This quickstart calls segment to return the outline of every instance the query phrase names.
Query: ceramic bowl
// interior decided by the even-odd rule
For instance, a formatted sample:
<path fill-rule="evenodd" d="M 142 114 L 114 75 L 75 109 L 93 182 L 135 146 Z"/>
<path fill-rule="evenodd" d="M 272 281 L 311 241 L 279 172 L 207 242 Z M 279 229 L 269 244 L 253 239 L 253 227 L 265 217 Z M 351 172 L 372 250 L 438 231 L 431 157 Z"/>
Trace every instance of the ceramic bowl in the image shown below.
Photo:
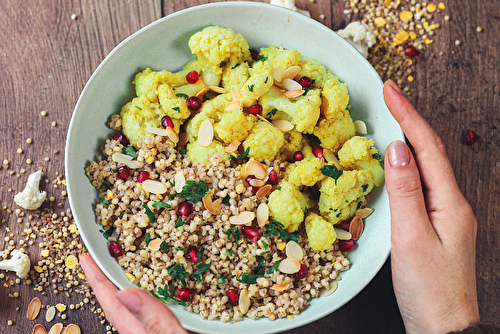
<path fill-rule="evenodd" d="M 351 112 L 353 120 L 361 119 L 367 124 L 369 137 L 374 139 L 382 155 L 389 142 L 404 139 L 401 130 L 386 108 L 382 95 L 382 83 L 376 72 L 362 55 L 346 41 L 327 27 L 314 20 L 287 9 L 262 3 L 248 2 L 223 2 L 194 7 L 177 12 L 152 23 L 124 40 L 109 54 L 95 71 L 84 88 L 74 110 L 67 137 L 65 161 L 67 184 L 70 203 L 75 219 L 85 245 L 101 269 L 113 283 L 121 289 L 132 285 L 117 262 L 109 255 L 106 242 L 99 230 L 94 213 L 94 207 L 97 202 L 97 193 L 86 176 L 84 168 L 100 154 L 98 147 L 103 144 L 113 131 L 106 126 L 110 114 L 119 112 L 122 106 L 134 97 L 135 92 L 132 81 L 136 73 L 148 67 L 154 70 L 166 69 L 176 71 L 193 58 L 187 45 L 190 35 L 210 25 L 218 25 L 234 29 L 246 38 L 251 48 L 256 49 L 271 45 L 298 50 L 304 56 L 315 58 L 348 85 L 352 105 Z M 390 220 L 388 198 L 383 185 L 370 196 L 370 206 L 376 210 L 366 221 L 365 230 L 356 250 L 350 252 L 348 257 L 352 264 L 351 270 L 342 273 L 337 291 L 329 297 L 313 299 L 304 311 L 292 319 L 279 319 L 271 322 L 267 318 L 255 320 L 246 318 L 242 321 L 222 323 L 218 320 L 209 321 L 200 319 L 199 315 L 187 311 L 181 306 L 171 305 L 172 310 L 187 329 L 205 333 L 273 333 L 295 328 L 324 317 L 342 306 L 354 297 L 372 280 L 386 260 L 390 251 Z"/>

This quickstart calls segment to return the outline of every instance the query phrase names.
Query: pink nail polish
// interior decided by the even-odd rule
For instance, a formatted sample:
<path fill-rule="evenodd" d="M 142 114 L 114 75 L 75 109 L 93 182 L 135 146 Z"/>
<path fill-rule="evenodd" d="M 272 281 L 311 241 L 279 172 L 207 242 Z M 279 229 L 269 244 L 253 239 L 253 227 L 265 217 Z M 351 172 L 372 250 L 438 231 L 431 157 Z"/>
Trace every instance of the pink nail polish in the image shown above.
<path fill-rule="evenodd" d="M 389 147 L 388 156 L 389 162 L 392 167 L 397 168 L 407 166 L 410 162 L 410 155 L 409 150 L 406 144 L 401 141 L 396 141 L 391 143 Z"/>
<path fill-rule="evenodd" d="M 127 289 L 119 291 L 115 294 L 116 298 L 132 313 L 137 314 L 142 306 L 143 306 L 143 304 L 140 298 L 129 288 L 127 288 Z"/>

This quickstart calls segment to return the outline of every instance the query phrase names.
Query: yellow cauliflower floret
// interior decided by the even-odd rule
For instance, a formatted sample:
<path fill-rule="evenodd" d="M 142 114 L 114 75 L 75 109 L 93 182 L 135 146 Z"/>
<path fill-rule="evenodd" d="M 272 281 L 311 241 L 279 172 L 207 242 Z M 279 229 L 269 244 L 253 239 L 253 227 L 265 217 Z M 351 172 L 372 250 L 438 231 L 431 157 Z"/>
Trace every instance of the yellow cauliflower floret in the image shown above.
<path fill-rule="evenodd" d="M 287 159 L 292 160 L 293 156 L 296 151 L 300 151 L 302 147 L 302 141 L 303 137 L 301 133 L 294 129 L 290 131 L 289 131 L 284 134 L 285 144 L 281 147 L 281 152 L 286 155 Z"/>
<path fill-rule="evenodd" d="M 296 231 L 304 219 L 304 211 L 306 208 L 303 194 L 294 186 L 290 183 L 282 180 L 280 183 L 278 188 L 269 195 L 268 202 L 271 217 L 282 224 L 283 224 L 284 228 L 291 232 Z"/>
<path fill-rule="evenodd" d="M 259 62 L 255 63 L 251 70 L 251 75 L 239 91 L 241 95 L 241 102 L 244 107 L 248 107 L 254 104 L 258 99 L 261 96 L 269 90 L 273 86 L 274 80 L 272 73 L 273 73 L 273 68 L 270 62 Z"/>
<path fill-rule="evenodd" d="M 339 80 L 336 76 L 327 71 L 325 67 L 318 61 L 312 58 L 305 57 L 300 60 L 298 64 L 301 68 L 301 70 L 296 77 L 301 78 L 302 76 L 306 76 L 314 80 L 313 88 L 323 88 L 326 82 L 330 80 Z"/>
<path fill-rule="evenodd" d="M 302 186 L 312 186 L 323 179 L 325 177 L 320 170 L 326 163 L 317 158 L 311 159 L 306 159 L 289 165 L 294 167 L 288 174 L 288 181 L 294 185 L 299 187 Z"/>
<path fill-rule="evenodd" d="M 182 97 L 178 97 L 170 87 L 168 84 L 162 84 L 157 88 L 159 101 L 161 106 L 164 113 L 173 119 L 177 119 L 184 120 L 188 118 L 192 112 L 187 108 L 186 99 Z"/>
<path fill-rule="evenodd" d="M 160 72 L 153 71 L 149 68 L 146 68 L 144 71 L 137 73 L 133 82 L 135 86 L 137 96 L 141 96 L 143 95 L 148 98 L 149 102 L 158 102 L 157 88 L 161 84 L 163 79 Z"/>
<path fill-rule="evenodd" d="M 243 143 L 245 149 L 249 148 L 249 157 L 252 157 L 258 161 L 262 161 L 266 159 L 272 160 L 280 150 L 284 143 L 284 134 L 280 130 L 264 121 L 259 121 L 252 129 L 250 133 Z"/>
<path fill-rule="evenodd" d="M 250 115 L 246 115 L 243 113 L 241 108 L 237 108 L 229 112 L 224 113 L 220 118 L 220 120 L 214 127 L 215 132 L 216 136 L 226 143 L 230 143 L 236 140 L 240 141 L 240 142 L 246 139 L 255 123 L 257 121 L 257 117 Z"/>
<path fill-rule="evenodd" d="M 261 48 L 259 55 L 263 58 L 271 63 L 274 68 L 279 67 L 286 69 L 292 66 L 298 65 L 301 58 L 301 54 L 298 51 L 290 49 L 283 49 L 282 47 L 278 48 L 274 46 L 270 46 L 266 48 Z"/>
<path fill-rule="evenodd" d="M 338 113 L 345 111 L 349 103 L 349 96 L 347 86 L 348 84 L 342 83 L 335 79 L 331 79 L 326 82 L 322 92 L 322 99 L 321 112 L 326 118 L 330 118 L 337 117 Z"/>
<path fill-rule="evenodd" d="M 331 177 L 324 178 L 320 185 L 320 189 L 319 209 L 322 215 L 328 218 L 331 223 L 334 224 L 338 223 L 341 219 L 346 219 L 349 217 L 342 217 L 339 210 L 345 209 L 367 194 L 373 189 L 374 181 L 372 174 L 369 171 L 359 170 L 353 171 L 343 171 L 342 175 L 336 180 Z M 352 207 L 350 207 L 350 211 L 352 211 Z"/>
<path fill-rule="evenodd" d="M 250 66 L 246 62 L 241 64 L 234 68 L 229 67 L 225 67 L 223 71 L 222 78 L 222 86 L 230 92 L 233 85 L 239 92 L 249 77 L 249 72 Z"/>
<path fill-rule="evenodd" d="M 363 194 L 361 197 L 345 206 L 344 208 L 330 210 L 327 212 L 322 213 L 322 216 L 331 223 L 336 225 L 345 220 L 352 218 L 355 214 L 356 210 L 366 205 L 367 199 Z"/>
<path fill-rule="evenodd" d="M 159 104 L 150 102 L 145 96 L 135 98 L 121 109 L 120 115 L 122 119 L 122 124 L 123 132 L 130 141 L 131 145 L 136 146 L 137 142 L 140 138 L 150 134 L 143 130 L 147 127 L 161 127 L 161 118 L 163 115 L 163 111 L 159 108 Z"/>
<path fill-rule="evenodd" d="M 305 220 L 305 226 L 309 244 L 313 250 L 318 251 L 323 251 L 328 249 L 335 241 L 337 236 L 334 228 L 332 224 L 331 224 L 320 216 L 314 213 L 309 213 Z"/>
<path fill-rule="evenodd" d="M 336 154 L 345 142 L 356 134 L 356 128 L 348 111 L 344 110 L 343 112 L 339 112 L 335 117 L 329 118 L 322 118 L 314 129 L 313 133 L 321 142 L 322 146 L 331 150 Z"/>
<path fill-rule="evenodd" d="M 212 156 L 217 153 L 222 155 L 224 161 L 229 159 L 229 154 L 225 153 L 225 148 L 221 142 L 214 140 L 209 146 L 205 147 L 199 144 L 198 141 L 191 142 L 187 144 L 187 156 L 190 161 L 194 162 L 207 164 Z"/>
<path fill-rule="evenodd" d="M 220 120 L 220 116 L 225 112 L 225 108 L 226 104 L 230 102 L 230 94 L 222 94 L 210 100 L 205 101 L 202 106 L 198 114 L 193 117 L 187 122 L 186 131 L 189 135 L 190 141 L 194 141 L 198 136 L 199 128 L 202 122 L 206 119 L 210 119 L 213 125 Z"/>

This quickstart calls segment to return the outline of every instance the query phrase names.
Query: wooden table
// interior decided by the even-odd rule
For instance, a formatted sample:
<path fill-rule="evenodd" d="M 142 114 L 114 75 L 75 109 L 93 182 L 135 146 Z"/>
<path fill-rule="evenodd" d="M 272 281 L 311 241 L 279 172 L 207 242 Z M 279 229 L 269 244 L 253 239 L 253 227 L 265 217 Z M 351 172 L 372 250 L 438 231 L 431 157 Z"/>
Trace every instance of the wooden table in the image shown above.
<path fill-rule="evenodd" d="M 0 160 L 10 160 L 10 169 L 0 169 L 0 203 L 14 211 L 13 195 L 24 188 L 27 173 L 44 166 L 51 179 L 64 171 L 64 143 L 73 108 L 83 87 L 95 68 L 117 44 L 132 33 L 163 16 L 188 7 L 214 1 L 200 0 L 132 0 L 34 1 L 1 0 L 0 5 Z M 430 52 L 444 51 L 443 55 L 435 58 L 423 57 L 415 68 L 415 81 L 409 85 L 412 91 L 411 100 L 444 140 L 461 190 L 470 202 L 478 218 L 477 277 L 480 312 L 483 321 L 500 324 L 500 137 L 498 129 L 500 125 L 500 81 L 498 68 L 500 43 L 500 0 L 448 0 L 447 13 L 452 20 L 442 27 L 429 48 Z M 404 329 L 391 285 L 390 266 L 387 262 L 374 280 L 356 297 L 340 309 L 323 319 L 288 333 L 403 333 Z M 65 296 L 50 294 L 43 296 L 22 282 L 7 288 L 0 286 L 0 333 L 30 333 L 35 322 L 25 319 L 26 306 L 34 296 L 40 296 L 44 304 L 69 303 Z M 298 7 L 308 9 L 312 16 L 335 30 L 345 26 L 347 18 L 343 13 L 344 0 L 297 0 Z M 75 323 L 80 325 L 84 333 L 107 333 L 98 316 L 90 312 L 69 310 L 64 324 Z M 6 248 L 7 225 L 17 235 L 26 225 L 17 223 L 16 214 L 0 209 L 0 217 L 6 221 L 0 227 L 0 249 Z M 461 144 L 461 132 L 471 128 L 481 136 L 481 141 L 472 147 Z M 29 247 L 32 262 L 38 261 L 38 246 Z M 15 276 L 8 274 L 1 284 L 10 282 Z M 8 293 L 19 292 L 19 298 L 9 298 Z M 485 29 L 480 34 L 476 30 L 477 25 Z M 6 324 L 9 319 L 14 321 L 13 327 Z M 46 186 L 49 196 L 55 191 Z M 28 172 L 15 177 L 24 168 Z M 45 118 L 39 113 L 43 110 L 47 111 Z M 16 152 L 18 148 L 24 149 L 22 155 Z M 461 40 L 461 46 L 455 45 L 455 40 Z M 33 139 L 31 144 L 26 143 L 27 138 Z"/>

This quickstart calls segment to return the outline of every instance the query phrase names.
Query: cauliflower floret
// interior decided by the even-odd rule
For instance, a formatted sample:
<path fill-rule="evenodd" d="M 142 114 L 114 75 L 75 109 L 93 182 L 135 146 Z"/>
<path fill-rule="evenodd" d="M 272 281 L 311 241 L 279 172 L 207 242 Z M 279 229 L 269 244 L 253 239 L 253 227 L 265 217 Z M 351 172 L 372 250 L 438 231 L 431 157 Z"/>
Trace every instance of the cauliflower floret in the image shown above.
<path fill-rule="evenodd" d="M 301 70 L 296 77 L 301 78 L 299 77 L 305 76 L 309 77 L 314 81 L 313 86 L 315 88 L 323 88 L 326 82 L 330 80 L 338 80 L 338 77 L 337 77 L 328 71 L 326 69 L 320 62 L 315 59 L 307 57 L 305 57 L 300 60 L 298 64 L 301 68 Z"/>
<path fill-rule="evenodd" d="M 320 189 L 319 209 L 322 215 L 329 220 L 331 224 L 336 224 L 342 220 L 348 219 L 354 211 L 366 202 L 364 196 L 372 190 L 374 185 L 374 180 L 372 175 L 369 171 L 359 170 L 353 171 L 343 171 L 342 175 L 336 180 L 330 177 L 324 178 L 320 185 Z"/>
<path fill-rule="evenodd" d="M 250 66 L 245 62 L 233 68 L 229 67 L 225 67 L 223 71 L 222 78 L 222 85 L 226 90 L 230 91 L 233 86 L 240 91 L 243 86 L 249 77 Z"/>
<path fill-rule="evenodd" d="M 355 136 L 346 141 L 338 153 L 339 161 L 344 168 L 349 169 L 356 169 L 369 170 L 372 174 L 374 178 L 374 182 L 377 187 L 381 186 L 384 181 L 384 171 L 378 160 L 372 157 L 379 152 L 374 145 L 374 141 L 365 137 Z"/>
<path fill-rule="evenodd" d="M 250 133 L 243 143 L 244 149 L 250 148 L 248 157 L 252 157 L 258 161 L 262 161 L 266 159 L 272 160 L 278 153 L 284 142 L 284 134 L 279 129 L 264 121 L 258 121 L 256 125 L 252 129 Z"/>
<path fill-rule="evenodd" d="M 209 146 L 205 147 L 199 144 L 198 141 L 191 142 L 187 144 L 187 156 L 190 161 L 199 163 L 208 164 L 211 158 L 214 154 L 218 153 L 222 155 L 222 160 L 225 161 L 229 159 L 229 154 L 225 152 L 225 148 L 222 143 L 214 139 Z"/>
<path fill-rule="evenodd" d="M 267 61 L 263 62 L 256 62 L 251 69 L 251 74 L 248 80 L 244 84 L 239 91 L 241 95 L 241 102 L 244 107 L 248 107 L 254 104 L 258 99 L 261 96 L 265 93 L 272 87 L 274 82 L 273 73 L 273 68 L 270 62 Z"/>
<path fill-rule="evenodd" d="M 184 120 L 190 116 L 191 112 L 187 107 L 186 100 L 184 97 L 178 97 L 170 87 L 168 84 L 162 84 L 157 88 L 159 101 L 162 109 L 164 113 L 173 119 L 177 119 Z"/>
<path fill-rule="evenodd" d="M 296 7 L 295 2 L 295 0 L 271 0 L 270 3 L 271 5 L 275 5 L 287 8 L 300 13 L 306 16 L 310 17 L 310 15 L 309 11 L 300 9 Z"/>
<path fill-rule="evenodd" d="M 293 156 L 296 151 L 300 151 L 302 148 L 302 141 L 303 137 L 302 134 L 294 129 L 291 129 L 293 130 L 284 133 L 285 144 L 281 147 L 281 152 L 286 155 L 287 159 L 292 160 Z"/>
<path fill-rule="evenodd" d="M 296 231 L 304 219 L 304 210 L 307 209 L 305 196 L 294 186 L 290 183 L 282 180 L 279 185 L 278 189 L 274 191 L 269 195 L 268 204 L 271 216 L 277 221 L 283 224 L 284 228 L 291 232 Z"/>
<path fill-rule="evenodd" d="M 339 82 L 338 80 L 332 79 L 326 82 L 322 92 L 322 96 L 321 113 L 327 118 L 332 118 L 336 116 L 341 112 L 345 111 L 349 103 L 349 96 L 347 86 L 347 84 Z"/>
<path fill-rule="evenodd" d="M 219 122 L 215 124 L 214 129 L 216 136 L 226 143 L 230 143 L 236 140 L 241 142 L 246 139 L 255 123 L 257 121 L 257 117 L 250 115 L 246 115 L 243 113 L 241 108 L 237 108 L 229 112 L 224 113 L 221 117 Z"/>
<path fill-rule="evenodd" d="M 375 44 L 377 40 L 374 32 L 367 24 L 355 21 L 350 23 L 343 29 L 336 32 L 348 41 L 361 53 L 362 53 L 366 59 L 368 55 L 368 49 Z"/>
<path fill-rule="evenodd" d="M 21 252 L 20 250 L 14 249 L 10 254 L 12 255 L 11 259 L 0 261 L 0 269 L 2 270 L 15 271 L 17 276 L 21 278 L 26 278 L 30 270 L 31 263 L 29 258 L 27 254 Z M 0 252 L 0 257 L 5 252 Z"/>
<path fill-rule="evenodd" d="M 278 48 L 274 46 L 270 46 L 266 48 L 261 48 L 259 54 L 261 58 L 267 60 L 272 64 L 273 68 L 280 67 L 286 69 L 292 66 L 298 65 L 301 58 L 301 54 L 298 51 L 290 49 L 285 50 L 282 47 Z"/>
<path fill-rule="evenodd" d="M 15 195 L 14 198 L 15 203 L 27 210 L 35 210 L 39 208 L 42 204 L 46 198 L 46 191 L 39 191 L 39 185 L 43 171 L 39 170 L 29 175 L 25 189 L 21 192 Z"/>
<path fill-rule="evenodd" d="M 201 124 L 205 119 L 210 119 L 213 125 L 220 120 L 220 116 L 225 112 L 225 108 L 226 104 L 230 102 L 231 97 L 230 94 L 222 94 L 210 100 L 205 101 L 202 106 L 198 114 L 191 118 L 187 123 L 186 129 L 186 133 L 189 135 L 190 141 L 194 141 L 198 136 L 199 128 Z"/>
<path fill-rule="evenodd" d="M 332 224 L 327 221 L 320 216 L 314 213 L 309 213 L 305 220 L 305 224 L 306 232 L 310 246 L 313 250 L 318 251 L 323 251 L 328 249 L 335 241 L 337 236 L 334 228 Z"/>
<path fill-rule="evenodd" d="M 313 133 L 321 142 L 322 146 L 329 149 L 336 154 L 345 142 L 356 134 L 356 129 L 348 111 L 344 110 L 343 112 L 339 112 L 336 117 L 330 118 L 322 118 L 314 129 Z"/>
<path fill-rule="evenodd" d="M 294 185 L 298 187 L 303 186 L 313 186 L 320 181 L 325 177 L 320 170 L 326 163 L 316 157 L 310 160 L 306 159 L 289 165 L 294 166 L 288 174 L 288 181 Z"/>
<path fill-rule="evenodd" d="M 319 89 L 312 89 L 308 91 L 306 95 L 302 95 L 296 98 L 292 99 L 285 98 L 281 92 L 273 86 L 266 94 L 262 95 L 259 101 L 266 113 L 270 110 L 274 108 L 285 113 L 292 118 L 291 122 L 295 125 L 296 130 L 300 132 L 312 133 L 320 115 L 321 98 Z"/>

